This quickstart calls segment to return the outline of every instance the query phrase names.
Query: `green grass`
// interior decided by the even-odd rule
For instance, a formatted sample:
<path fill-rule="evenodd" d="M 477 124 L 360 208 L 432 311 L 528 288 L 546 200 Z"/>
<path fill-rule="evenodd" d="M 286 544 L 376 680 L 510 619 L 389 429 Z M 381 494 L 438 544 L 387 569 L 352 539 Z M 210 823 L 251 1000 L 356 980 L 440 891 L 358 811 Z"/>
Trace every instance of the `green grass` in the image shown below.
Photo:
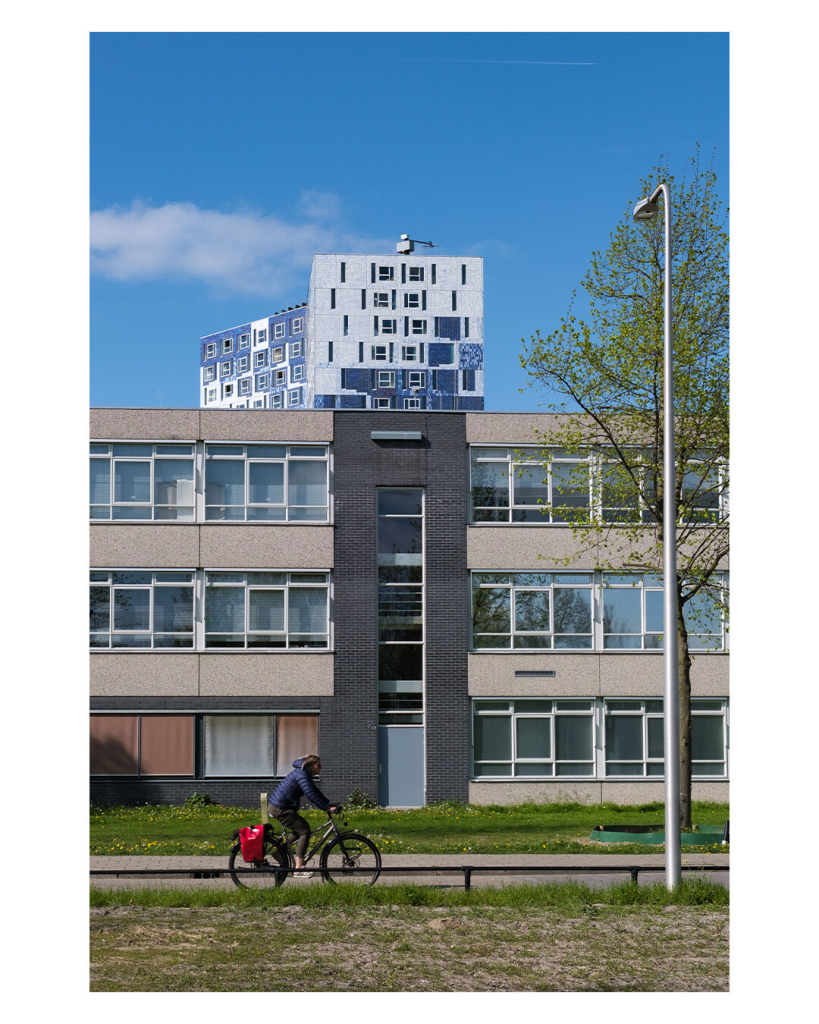
<path fill-rule="evenodd" d="M 658 802 L 641 805 L 522 804 L 511 806 L 480 806 L 450 802 L 404 811 L 350 808 L 345 816 L 351 828 L 372 838 L 382 853 L 454 853 L 659 853 L 665 848 L 638 844 L 601 844 L 588 842 L 591 831 L 597 824 L 650 824 L 663 822 L 663 804 Z M 90 826 L 90 855 L 117 855 L 136 854 L 222 856 L 230 852 L 232 830 L 260 822 L 259 810 L 211 805 L 192 808 L 146 805 L 138 807 L 92 807 Z M 722 825 L 729 816 L 728 804 L 694 803 L 692 816 L 695 825 Z M 327 818 L 316 810 L 301 810 L 314 828 Z M 685 852 L 727 852 L 728 848 L 717 845 L 685 848 Z"/>
<path fill-rule="evenodd" d="M 576 911 L 595 906 L 729 906 L 729 890 L 723 885 L 699 878 L 687 878 L 671 893 L 662 883 L 640 886 L 628 880 L 602 889 L 575 882 L 474 888 L 467 892 L 461 889 L 442 890 L 436 887 L 411 884 L 365 887 L 352 885 L 288 886 L 266 890 L 191 888 L 91 889 L 91 907 L 137 906 L 142 907 L 225 907 L 234 909 L 291 907 L 320 908 L 407 907 L 490 907 L 547 908 Z"/>

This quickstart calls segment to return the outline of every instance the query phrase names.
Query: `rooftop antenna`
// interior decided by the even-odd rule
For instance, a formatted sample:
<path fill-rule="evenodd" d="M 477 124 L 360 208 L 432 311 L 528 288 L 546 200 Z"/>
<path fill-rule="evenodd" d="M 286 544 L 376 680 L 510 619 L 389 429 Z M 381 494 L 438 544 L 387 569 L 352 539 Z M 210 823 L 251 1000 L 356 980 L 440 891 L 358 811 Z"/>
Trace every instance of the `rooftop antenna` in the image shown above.
<path fill-rule="evenodd" d="M 401 234 L 401 240 L 397 245 L 397 252 L 400 254 L 409 254 L 413 252 L 415 244 L 423 245 L 429 247 L 440 247 L 435 245 L 430 241 L 411 240 L 407 234 Z"/>

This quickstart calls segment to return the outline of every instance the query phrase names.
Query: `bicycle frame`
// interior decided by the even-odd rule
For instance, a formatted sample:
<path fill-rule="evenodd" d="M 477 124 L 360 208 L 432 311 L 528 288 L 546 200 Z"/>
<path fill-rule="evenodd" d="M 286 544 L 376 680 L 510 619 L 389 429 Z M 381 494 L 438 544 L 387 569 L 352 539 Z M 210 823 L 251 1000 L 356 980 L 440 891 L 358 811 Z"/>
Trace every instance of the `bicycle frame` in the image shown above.
<path fill-rule="evenodd" d="M 336 836 L 340 835 L 340 831 L 331 814 L 329 814 L 328 820 L 311 830 L 310 837 L 312 837 L 323 829 L 324 831 L 320 839 L 306 852 L 304 860 L 306 864 L 327 842 L 331 835 Z M 293 853 L 293 844 L 287 837 L 287 829 L 282 825 L 281 840 L 284 844 L 289 852 Z M 348 827 L 348 822 L 344 822 L 344 827 Z M 278 839 L 279 834 L 275 833 Z"/>

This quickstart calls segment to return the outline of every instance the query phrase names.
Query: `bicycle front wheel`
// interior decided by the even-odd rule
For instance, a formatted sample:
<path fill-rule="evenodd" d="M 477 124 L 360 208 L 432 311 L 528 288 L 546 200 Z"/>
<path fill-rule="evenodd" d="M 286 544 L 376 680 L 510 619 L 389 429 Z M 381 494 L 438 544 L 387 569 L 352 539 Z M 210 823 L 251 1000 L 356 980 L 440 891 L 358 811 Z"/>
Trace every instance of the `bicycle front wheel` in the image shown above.
<path fill-rule="evenodd" d="M 236 886 L 252 889 L 265 889 L 281 886 L 287 879 L 286 869 L 293 867 L 293 860 L 287 848 L 281 842 L 266 840 L 263 845 L 263 859 L 260 863 L 248 864 L 243 860 L 240 843 L 236 843 L 230 852 L 228 868 L 231 879 Z M 251 870 L 238 872 L 236 868 L 246 868 Z"/>
<path fill-rule="evenodd" d="M 366 886 L 373 885 L 379 876 L 381 865 L 381 856 L 374 843 L 362 835 L 350 832 L 340 834 L 326 846 L 321 855 L 320 866 L 323 879 L 333 884 L 340 883 Z M 370 869 L 366 871 L 352 870 L 362 868 Z"/>

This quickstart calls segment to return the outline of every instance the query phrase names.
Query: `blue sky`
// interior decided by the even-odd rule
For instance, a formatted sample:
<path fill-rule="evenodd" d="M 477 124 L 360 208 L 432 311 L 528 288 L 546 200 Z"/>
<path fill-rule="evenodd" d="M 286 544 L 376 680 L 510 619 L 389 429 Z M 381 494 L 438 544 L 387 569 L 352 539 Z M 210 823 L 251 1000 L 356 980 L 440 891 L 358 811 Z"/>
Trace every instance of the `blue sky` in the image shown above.
<path fill-rule="evenodd" d="M 707 162 L 713 148 L 722 197 L 728 199 L 728 33 L 146 33 L 94 33 L 91 38 L 91 404 L 99 406 L 198 406 L 198 337 L 305 301 L 313 251 L 392 251 L 400 233 L 435 242 L 443 255 L 483 255 L 485 275 L 486 409 L 535 409 L 538 395 L 518 392 L 526 380 L 518 361 L 522 337 L 555 329 L 596 250 L 636 199 L 639 181 L 664 154 L 679 172 L 699 142 Z"/>

